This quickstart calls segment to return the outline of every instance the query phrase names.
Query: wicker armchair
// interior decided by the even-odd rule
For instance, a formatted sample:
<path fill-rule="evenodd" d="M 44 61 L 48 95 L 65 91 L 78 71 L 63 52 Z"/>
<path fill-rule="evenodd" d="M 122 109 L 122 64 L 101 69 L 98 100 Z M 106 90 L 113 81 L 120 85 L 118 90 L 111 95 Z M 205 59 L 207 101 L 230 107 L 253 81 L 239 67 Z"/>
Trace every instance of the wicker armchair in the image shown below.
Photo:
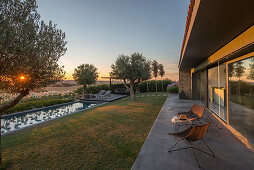
<path fill-rule="evenodd" d="M 191 148 L 195 157 L 197 163 L 200 169 L 201 167 L 198 161 L 195 153 L 194 150 L 195 149 L 211 156 L 215 157 L 215 155 L 214 153 L 206 143 L 203 138 L 207 130 L 210 125 L 211 122 L 207 123 L 209 124 L 197 126 L 192 126 L 181 132 L 177 133 L 167 133 L 170 135 L 174 136 L 178 138 L 180 138 L 169 150 L 170 153 L 174 151 L 177 151 L 185 149 Z M 201 140 L 202 140 L 211 153 L 209 153 L 193 146 L 192 143 L 193 142 L 197 141 Z M 190 144 L 190 147 L 186 147 L 172 150 L 181 140 L 185 140 L 186 142 Z"/>
<path fill-rule="evenodd" d="M 179 117 L 181 115 L 186 115 L 186 117 L 194 123 L 194 121 L 199 121 L 199 122 L 202 126 L 202 122 L 200 120 L 202 117 L 204 113 L 205 107 L 203 106 L 199 106 L 201 105 L 194 104 L 191 109 L 187 112 L 182 112 L 178 113 Z"/>

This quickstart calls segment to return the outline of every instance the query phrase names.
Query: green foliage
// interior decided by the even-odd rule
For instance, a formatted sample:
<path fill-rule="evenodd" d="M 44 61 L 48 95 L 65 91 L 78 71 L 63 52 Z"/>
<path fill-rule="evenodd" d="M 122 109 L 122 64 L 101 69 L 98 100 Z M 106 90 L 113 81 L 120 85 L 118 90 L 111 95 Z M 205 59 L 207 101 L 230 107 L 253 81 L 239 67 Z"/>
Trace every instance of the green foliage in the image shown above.
<path fill-rule="evenodd" d="M 18 103 L 17 105 L 5 111 L 6 114 L 28 110 L 35 109 L 33 108 L 38 108 L 60 104 L 68 102 L 74 101 L 74 99 L 66 98 L 61 99 L 57 98 L 54 98 L 50 99 L 42 99 L 31 101 Z"/>
<path fill-rule="evenodd" d="M 172 93 L 178 93 L 179 91 L 178 85 L 174 85 L 176 86 L 169 87 L 167 88 L 167 92 Z"/>
<path fill-rule="evenodd" d="M 110 73 L 111 77 L 115 78 L 116 79 L 121 79 L 124 81 L 125 85 L 130 92 L 131 100 L 134 101 L 134 89 L 137 84 L 142 81 L 150 79 L 151 77 L 150 70 L 151 72 L 150 63 L 142 54 L 138 53 L 134 53 L 130 55 L 132 56 L 124 55 L 119 55 L 119 56 L 115 62 L 116 63 L 111 66 L 112 69 Z M 128 86 L 126 83 L 126 79 L 130 83 Z"/>
<path fill-rule="evenodd" d="M 115 89 L 120 88 L 126 88 L 123 83 L 119 83 L 115 84 L 112 84 L 111 86 L 111 90 L 114 94 L 115 90 Z M 128 86 L 130 85 L 128 84 L 127 84 Z"/>
<path fill-rule="evenodd" d="M 66 48 L 65 34 L 50 21 L 47 25 L 44 21 L 40 21 L 40 17 L 37 11 L 36 0 L 0 0 L 0 43 L 1 48 L 0 57 L 0 61 L 1 65 L 0 70 L 0 89 L 13 93 L 18 93 L 43 87 L 61 80 L 64 76 L 63 68 L 58 65 L 57 62 L 60 57 L 64 55 L 67 49 Z M 25 79 L 21 79 L 22 75 Z"/>
<path fill-rule="evenodd" d="M 170 80 L 159 80 L 158 82 L 157 80 L 158 90 L 159 91 L 166 91 L 167 86 L 173 82 Z M 140 83 L 139 82 L 138 86 L 137 86 L 141 93 L 142 92 L 147 92 L 147 81 L 144 81 Z M 156 90 L 156 86 L 155 82 L 156 84 L 155 80 L 150 80 L 152 81 L 148 81 L 148 86 L 149 92 L 155 92 Z M 163 83 L 163 90 L 162 87 L 162 81 Z"/>
<path fill-rule="evenodd" d="M 158 77 L 159 65 L 157 61 L 155 60 L 153 60 L 152 64 L 151 62 L 151 67 L 153 74 L 153 75 L 156 79 Z"/>
<path fill-rule="evenodd" d="M 115 64 L 112 64 L 111 69 L 112 67 L 112 71 L 110 73 L 111 76 L 116 79 L 121 79 L 130 81 L 132 83 L 139 82 L 145 80 L 150 79 L 151 75 L 150 74 L 150 64 L 142 54 L 138 53 L 135 53 L 130 56 L 130 57 L 127 55 L 119 55 L 119 56 L 115 62 Z"/>
<path fill-rule="evenodd" d="M 109 84 L 100 84 L 96 85 L 90 85 L 86 88 L 86 92 L 89 94 L 96 94 L 101 90 L 110 90 L 110 88 Z M 75 92 L 79 94 L 82 94 L 83 92 L 83 87 L 80 87 L 76 89 Z"/>
<path fill-rule="evenodd" d="M 88 64 L 83 64 L 81 65 L 76 68 L 75 68 L 74 72 L 73 77 L 76 82 L 81 85 L 87 85 L 94 84 L 96 81 L 98 77 L 98 73 L 99 74 L 97 70 L 98 70 L 94 65 Z"/>
<path fill-rule="evenodd" d="M 161 64 L 158 65 L 159 72 L 159 76 L 161 76 L 161 79 L 165 74 L 164 66 Z"/>
<path fill-rule="evenodd" d="M 101 90 L 111 90 L 113 94 L 115 91 L 115 89 L 120 88 L 126 88 L 123 83 L 119 83 L 115 84 L 111 84 L 111 89 L 109 84 L 103 84 L 93 85 L 89 85 L 86 90 L 87 93 L 90 94 L 96 94 Z M 84 93 L 83 92 L 83 88 L 82 86 L 78 88 L 75 91 L 75 93 L 80 94 Z"/>

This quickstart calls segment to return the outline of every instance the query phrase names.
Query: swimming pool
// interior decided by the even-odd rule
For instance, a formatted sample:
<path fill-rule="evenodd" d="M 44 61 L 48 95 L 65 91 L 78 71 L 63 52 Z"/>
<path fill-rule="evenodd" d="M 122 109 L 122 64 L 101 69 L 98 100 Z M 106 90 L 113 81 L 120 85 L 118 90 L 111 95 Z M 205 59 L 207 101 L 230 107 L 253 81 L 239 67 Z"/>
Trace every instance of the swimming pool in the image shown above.
<path fill-rule="evenodd" d="M 72 102 L 48 107 L 37 109 L 21 112 L 3 116 L 1 122 L 1 134 L 4 135 L 15 132 L 16 131 L 37 124 L 55 119 L 75 113 L 84 110 L 95 107 L 104 103 L 96 102 L 88 102 L 78 101 L 76 102 Z"/>

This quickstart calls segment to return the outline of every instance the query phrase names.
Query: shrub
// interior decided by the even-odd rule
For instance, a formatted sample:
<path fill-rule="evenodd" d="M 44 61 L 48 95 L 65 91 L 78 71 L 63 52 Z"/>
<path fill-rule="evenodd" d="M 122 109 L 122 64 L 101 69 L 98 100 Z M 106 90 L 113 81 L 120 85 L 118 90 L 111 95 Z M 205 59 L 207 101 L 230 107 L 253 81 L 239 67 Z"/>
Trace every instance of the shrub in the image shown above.
<path fill-rule="evenodd" d="M 109 84 L 100 84 L 96 85 L 89 85 L 86 90 L 86 93 L 91 94 L 96 94 L 101 90 L 110 90 L 110 88 Z M 83 87 L 80 87 L 76 89 L 75 92 L 79 94 L 83 94 Z"/>
<path fill-rule="evenodd" d="M 167 92 L 172 93 L 178 93 L 179 89 L 178 90 L 178 85 L 175 85 L 167 88 Z"/>
<path fill-rule="evenodd" d="M 141 93 L 142 92 L 147 92 L 147 82 L 148 82 L 148 91 L 151 92 L 155 92 L 156 90 L 155 80 L 150 80 L 150 81 L 144 81 L 139 83 L 138 86 L 137 86 Z M 173 82 L 170 80 L 161 80 L 157 80 L 157 91 L 166 91 L 167 86 Z M 162 81 L 163 81 L 163 89 L 162 86 Z"/>
<path fill-rule="evenodd" d="M 115 93 L 115 89 L 124 88 L 126 88 L 123 83 L 118 83 L 116 84 L 112 84 L 111 86 L 111 90 L 114 94 Z M 128 83 L 128 85 L 129 85 L 129 84 Z"/>
<path fill-rule="evenodd" d="M 7 110 L 5 113 L 8 114 L 21 111 L 30 110 L 34 108 L 38 108 L 60 104 L 74 101 L 74 99 L 67 98 L 63 99 L 51 98 L 53 99 L 40 99 L 32 101 L 25 102 L 21 103 L 19 103 L 15 106 Z"/>

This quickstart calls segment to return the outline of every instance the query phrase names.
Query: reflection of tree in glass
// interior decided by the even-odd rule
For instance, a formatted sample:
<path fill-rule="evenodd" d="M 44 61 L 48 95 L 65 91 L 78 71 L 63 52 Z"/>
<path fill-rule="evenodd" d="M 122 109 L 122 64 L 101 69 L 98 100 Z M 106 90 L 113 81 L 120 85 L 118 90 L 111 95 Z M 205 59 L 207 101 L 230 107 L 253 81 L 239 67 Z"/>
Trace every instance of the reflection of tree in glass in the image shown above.
<path fill-rule="evenodd" d="M 234 64 L 229 64 L 228 67 L 228 77 L 231 79 L 234 75 Z"/>
<path fill-rule="evenodd" d="M 242 67 L 243 63 L 242 61 L 235 63 L 234 66 L 234 71 L 233 72 L 234 76 L 238 78 L 240 82 L 240 79 L 243 75 L 245 71 L 246 68 L 243 66 Z"/>
<path fill-rule="evenodd" d="M 239 101 L 241 104 L 241 96 L 240 98 L 241 94 L 241 90 L 240 92 L 241 88 L 240 90 L 241 86 L 241 82 L 240 78 L 242 77 L 244 73 L 246 68 L 243 66 L 243 62 L 242 61 L 238 61 L 240 62 L 235 63 L 233 67 L 234 72 L 233 70 L 233 72 L 234 76 L 238 78 L 238 91 Z"/>
<path fill-rule="evenodd" d="M 249 74 L 247 78 L 253 80 L 254 80 L 254 58 L 249 59 L 251 60 L 251 63 L 249 65 L 250 69 L 249 67 Z"/>
<path fill-rule="evenodd" d="M 254 80 L 254 57 L 250 59 L 251 63 L 249 65 L 249 75 L 247 77 L 248 79 L 253 80 Z M 253 93 L 253 85 L 251 85 L 250 92 L 251 97 Z"/>

